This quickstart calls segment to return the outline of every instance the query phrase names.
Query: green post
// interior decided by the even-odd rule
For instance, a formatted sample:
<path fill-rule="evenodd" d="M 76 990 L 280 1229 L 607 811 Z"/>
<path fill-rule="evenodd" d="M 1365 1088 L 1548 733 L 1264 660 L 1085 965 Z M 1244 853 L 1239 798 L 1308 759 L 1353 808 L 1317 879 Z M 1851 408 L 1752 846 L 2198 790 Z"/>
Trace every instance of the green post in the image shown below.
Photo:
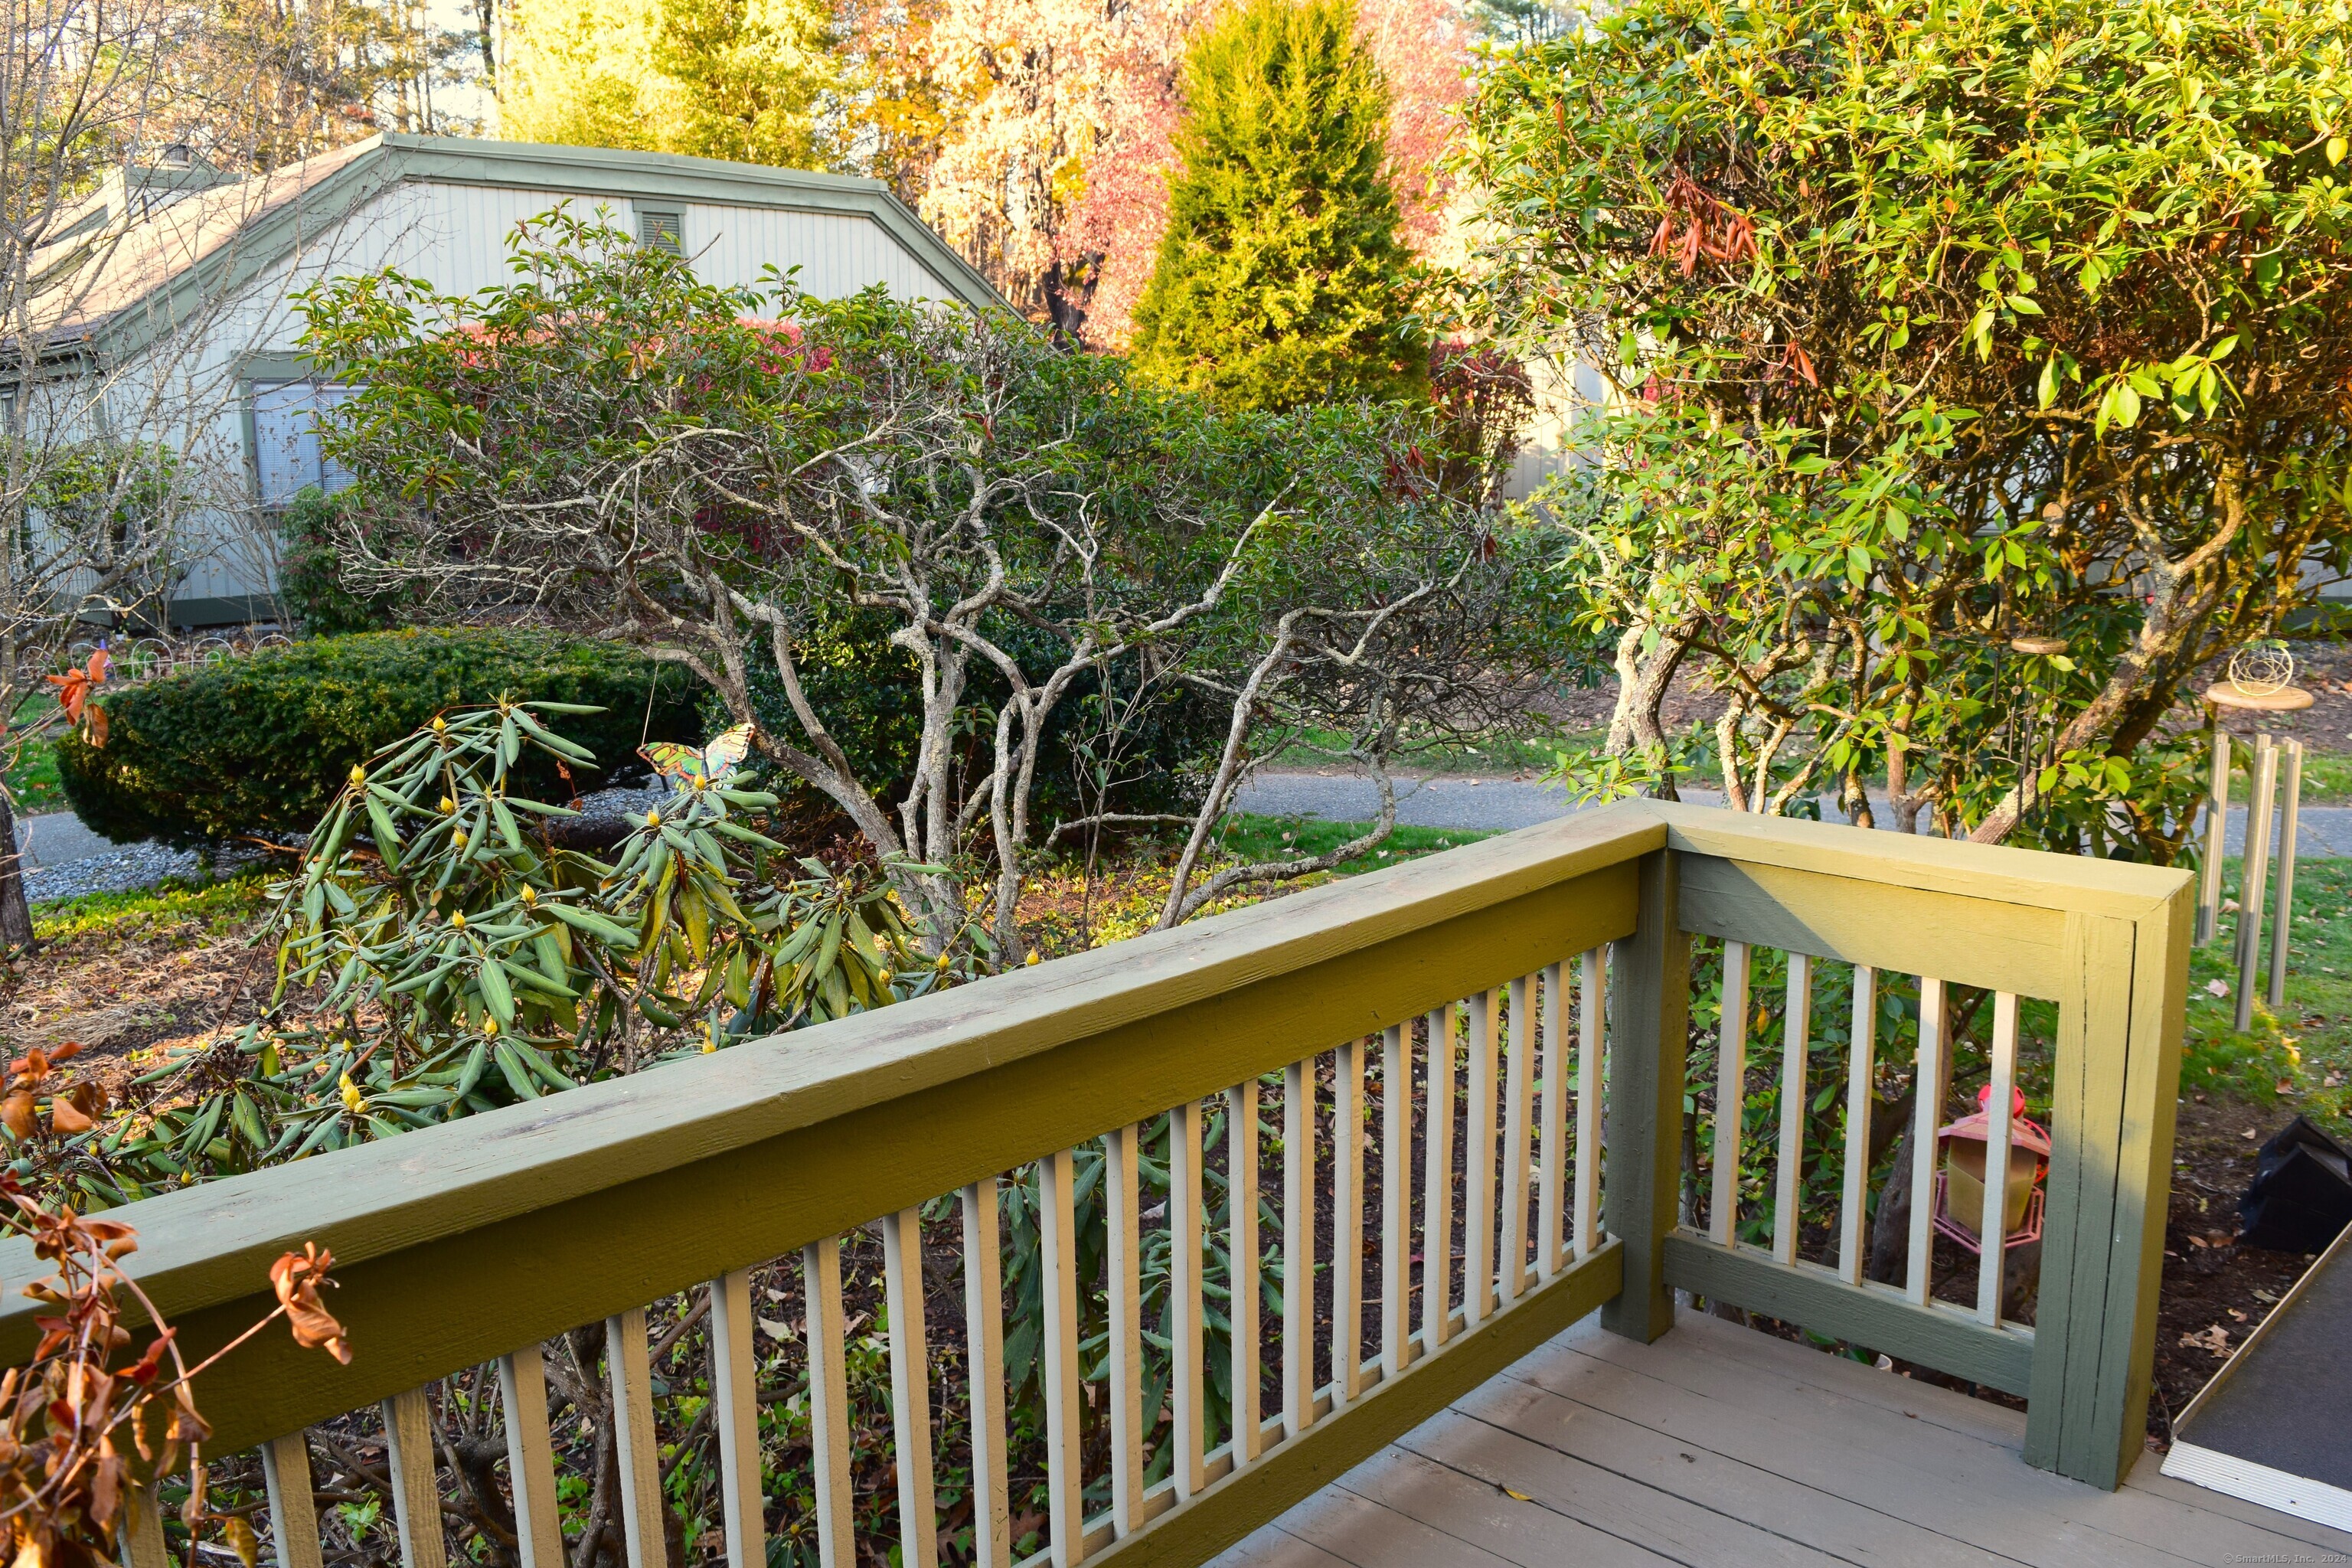
<path fill-rule="evenodd" d="M 1664 1242 L 1678 1216 L 1688 998 L 1688 938 L 1680 927 L 1677 854 L 1659 849 L 1639 862 L 1636 927 L 1633 935 L 1613 943 L 1611 962 L 1613 980 L 1606 1090 L 1605 1229 L 1623 1248 L 1623 1290 L 1601 1309 L 1602 1324 L 1610 1331 L 1645 1342 L 1655 1341 L 1674 1325 L 1674 1306 L 1664 1276 Z"/>
<path fill-rule="evenodd" d="M 2144 1447 L 2173 1143 L 2180 1047 L 2194 909 L 2192 888 L 2185 883 L 2174 896 L 2137 919 L 2073 913 L 2065 935 L 2066 971 L 2053 1074 L 2053 1136 L 2024 1457 L 2030 1463 L 2107 1489 L 2119 1486 Z"/>

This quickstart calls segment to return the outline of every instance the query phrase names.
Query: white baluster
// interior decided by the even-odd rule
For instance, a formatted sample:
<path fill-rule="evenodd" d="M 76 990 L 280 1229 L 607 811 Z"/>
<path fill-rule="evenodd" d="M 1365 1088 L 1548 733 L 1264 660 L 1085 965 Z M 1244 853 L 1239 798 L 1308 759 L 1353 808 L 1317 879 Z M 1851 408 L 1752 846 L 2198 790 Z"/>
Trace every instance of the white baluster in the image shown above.
<path fill-rule="evenodd" d="M 1332 1360 L 1336 1410 L 1361 1393 L 1362 1344 L 1361 1301 L 1365 1241 L 1363 1175 L 1364 1114 L 1363 1080 L 1366 1043 L 1360 1037 L 1341 1045 L 1336 1051 L 1333 1125 L 1335 1248 L 1332 1298 Z"/>
<path fill-rule="evenodd" d="M 549 1429 L 546 1379 L 541 1350 L 535 1343 L 499 1359 L 499 1374 L 507 1438 L 510 1491 L 516 1518 L 518 1555 L 522 1568 L 567 1568 L 556 1495 L 554 1463 Z"/>
<path fill-rule="evenodd" d="M 1284 1107 L 1283 1321 L 1283 1428 L 1286 1438 L 1296 1438 L 1312 1423 L 1315 1400 L 1314 1226 L 1315 1195 L 1315 1063 L 1312 1058 L 1291 1063 L 1285 1070 Z"/>
<path fill-rule="evenodd" d="M 807 1311 L 806 1336 L 809 1353 L 814 1483 L 822 1568 L 853 1568 L 856 1562 L 850 1461 L 850 1432 L 845 1360 L 845 1326 L 840 1268 L 839 1237 L 834 1237 L 808 1245 L 803 1256 Z"/>
<path fill-rule="evenodd" d="M 1920 982 L 1919 1030 L 1915 1083 L 1916 1119 L 1912 1136 L 1913 1185 L 1906 1293 L 1915 1305 L 1927 1305 L 1932 1288 L 1932 1220 L 1937 1157 L 1937 1132 L 1940 1122 L 1945 1087 L 1945 984 L 1940 979 L 1923 977 Z"/>
<path fill-rule="evenodd" d="M 1455 1009 L 1449 1005 L 1427 1015 L 1428 1051 L 1423 1186 L 1423 1250 L 1422 1354 L 1431 1354 L 1441 1349 L 1451 1336 L 1451 1253 L 1453 1234 L 1454 1066 L 1458 1031 Z"/>
<path fill-rule="evenodd" d="M 1469 999 L 1467 1146 L 1465 1152 L 1465 1328 L 1475 1326 L 1493 1314 L 1496 1268 L 1496 1081 L 1499 999 L 1495 992 L 1486 990 Z"/>
<path fill-rule="evenodd" d="M 314 1487 L 306 1432 L 297 1431 L 260 1446 L 278 1568 L 322 1568 L 323 1561 L 315 1508 Z"/>
<path fill-rule="evenodd" d="M 1990 1327 L 2000 1323 L 2006 1254 L 2006 1194 L 2018 1043 L 2018 997 L 2000 991 L 1995 994 L 1983 1205 L 1979 1234 L 1980 1245 L 1977 1319 Z"/>
<path fill-rule="evenodd" d="M 1803 1127 L 1808 1106 L 1807 1065 L 1810 1040 L 1811 960 L 1805 953 L 1788 952 L 1788 984 L 1784 1023 L 1784 1047 L 1773 1248 L 1775 1258 L 1786 1265 L 1796 1261 L 1801 1222 Z"/>
<path fill-rule="evenodd" d="M 1504 1138 L 1498 1290 L 1501 1304 L 1509 1305 L 1522 1294 L 1528 1282 L 1527 1235 L 1531 1183 L 1532 1091 L 1534 1070 L 1534 994 L 1530 977 L 1512 980 L 1508 990 L 1510 1023 L 1504 1087 Z"/>
<path fill-rule="evenodd" d="M 1115 1535 L 1123 1538 L 1141 1527 L 1144 1469 L 1141 1399 L 1143 1373 L 1139 1288 L 1139 1164 L 1141 1128 L 1132 1124 L 1105 1136 L 1105 1180 L 1108 1201 L 1109 1344 L 1108 1366 L 1113 1485 L 1112 1522 Z"/>
<path fill-rule="evenodd" d="M 446 1568 L 446 1548 L 429 1396 L 425 1389 L 417 1387 L 382 1402 L 396 1517 L 398 1540 L 404 1568 Z"/>
<path fill-rule="evenodd" d="M 976 1568 L 1012 1568 L 1003 1337 L 1003 1316 L 997 1182 L 992 1176 L 965 1187 L 961 1194 L 966 1300 L 967 1360 L 971 1390 L 972 1483 L 975 1497 L 974 1558 Z"/>
<path fill-rule="evenodd" d="M 933 1568 L 937 1561 L 936 1514 L 930 1417 L 921 1215 L 919 1208 L 908 1208 L 881 1221 L 885 1255 L 885 1297 L 889 1323 L 892 1415 L 898 1499 L 901 1563 L 908 1568 Z"/>
<path fill-rule="evenodd" d="M 1174 1492 L 1181 1502 L 1206 1489 L 1203 1339 L 1202 1132 L 1200 1103 L 1189 1101 L 1171 1110 L 1171 1283 L 1173 1342 L 1171 1349 L 1172 1477 Z"/>
<path fill-rule="evenodd" d="M 1875 991 L 1874 968 L 1856 965 L 1853 976 L 1853 1010 L 1849 1060 L 1840 1270 L 1848 1284 L 1862 1284 L 1865 1268 L 1865 1231 L 1874 1068 Z"/>
<path fill-rule="evenodd" d="M 607 1373 L 614 1413 L 616 1454 L 620 1474 L 624 1545 L 630 1568 L 667 1568 L 659 1459 L 659 1445 L 653 1414 L 646 1310 L 633 1308 L 608 1318 L 605 1322 Z"/>
<path fill-rule="evenodd" d="M 1084 1559 L 1083 1481 L 1080 1410 L 1082 1385 L 1079 1364 L 1074 1195 L 1075 1161 L 1066 1149 L 1037 1162 L 1043 1310 L 1040 1347 L 1046 1419 L 1046 1465 L 1051 1559 L 1055 1568 L 1069 1568 Z"/>
<path fill-rule="evenodd" d="M 1602 1107 L 1601 1078 L 1606 998 L 1601 949 L 1595 948 L 1582 954 L 1580 968 L 1578 1109 L 1574 1194 L 1574 1241 L 1576 1257 L 1582 1260 L 1600 1245 L 1599 1179 L 1603 1157 L 1601 1114 Z"/>
<path fill-rule="evenodd" d="M 1384 1382 L 1391 1382 L 1404 1372 L 1412 1352 L 1409 1327 L 1412 1085 L 1410 1025 L 1397 1025 L 1384 1029 L 1382 1050 L 1382 1119 L 1381 1152 L 1383 1192 L 1381 1254 L 1381 1353 Z"/>
<path fill-rule="evenodd" d="M 726 1554 L 735 1568 L 765 1568 L 764 1504 L 758 1427 L 757 1362 L 748 1270 L 737 1270 L 712 1282 L 709 1288 L 712 1373 L 720 1454 L 722 1517 Z"/>
<path fill-rule="evenodd" d="M 1710 1225 L 1711 1238 L 1719 1245 L 1729 1246 L 1737 1242 L 1745 1089 L 1746 1049 L 1751 967 L 1749 948 L 1746 942 L 1726 941 L 1723 953 Z M 1587 1157 L 1580 1147 L 1580 1159 Z"/>
<path fill-rule="evenodd" d="M 1566 1139 L 1565 1102 L 1569 1078 L 1562 992 L 1565 966 L 1555 963 L 1542 972 L 1540 1025 L 1542 1046 L 1538 1167 L 1538 1236 L 1535 1264 L 1538 1279 L 1547 1282 L 1557 1276 L 1562 1264 L 1565 1237 L 1564 1183 L 1569 1158 Z"/>
<path fill-rule="evenodd" d="M 1231 1336 L 1233 1452 L 1236 1467 L 1258 1458 L 1264 1442 L 1260 1421 L 1260 1260 L 1258 1233 L 1258 1084 L 1252 1079 L 1228 1090 L 1229 1266 Z"/>

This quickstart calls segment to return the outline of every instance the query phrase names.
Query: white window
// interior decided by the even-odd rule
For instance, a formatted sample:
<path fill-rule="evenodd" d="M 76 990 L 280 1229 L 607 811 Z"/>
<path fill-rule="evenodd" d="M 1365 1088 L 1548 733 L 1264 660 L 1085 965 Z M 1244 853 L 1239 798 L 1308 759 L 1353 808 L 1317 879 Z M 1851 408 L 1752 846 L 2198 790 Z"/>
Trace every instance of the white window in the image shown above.
<path fill-rule="evenodd" d="M 278 507 L 289 503 L 303 488 L 315 486 L 331 494 L 350 485 L 352 475 L 323 453 L 318 429 L 318 416 L 351 396 L 352 387 L 306 381 L 256 384 L 252 392 L 254 458 L 262 504 Z"/>

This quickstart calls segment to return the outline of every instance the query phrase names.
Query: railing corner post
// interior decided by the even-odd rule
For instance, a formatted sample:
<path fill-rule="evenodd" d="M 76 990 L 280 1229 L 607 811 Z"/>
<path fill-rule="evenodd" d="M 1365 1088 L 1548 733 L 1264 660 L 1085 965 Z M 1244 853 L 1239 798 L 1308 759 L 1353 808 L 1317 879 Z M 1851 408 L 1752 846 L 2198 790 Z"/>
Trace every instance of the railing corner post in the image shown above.
<path fill-rule="evenodd" d="M 2053 1089 L 2053 1134 L 2024 1454 L 2026 1462 L 2109 1490 L 2120 1485 L 2144 1447 L 2167 1216 L 2195 888 L 2186 881 L 2174 896 L 2137 919 L 2073 914 L 2065 933 L 2066 994 L 2061 997 Z"/>
<path fill-rule="evenodd" d="M 1613 945 L 1612 966 L 1614 981 L 1606 1089 L 1605 1229 L 1622 1247 L 1623 1288 L 1601 1309 L 1603 1326 L 1612 1332 L 1646 1342 L 1657 1340 L 1674 1325 L 1674 1303 L 1664 1278 L 1664 1240 L 1677 1222 L 1682 1158 L 1682 1128 L 1688 1005 L 1688 938 L 1680 926 L 1677 852 L 1661 847 L 1640 861 L 1636 929 Z"/>

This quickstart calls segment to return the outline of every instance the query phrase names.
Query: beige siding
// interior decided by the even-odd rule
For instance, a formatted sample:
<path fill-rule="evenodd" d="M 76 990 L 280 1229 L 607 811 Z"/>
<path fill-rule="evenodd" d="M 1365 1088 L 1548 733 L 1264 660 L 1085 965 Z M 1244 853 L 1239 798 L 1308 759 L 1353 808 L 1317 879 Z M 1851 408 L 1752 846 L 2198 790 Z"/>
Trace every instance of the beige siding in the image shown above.
<path fill-rule="evenodd" d="M 205 389 L 197 400 L 219 412 L 173 444 L 204 449 L 226 493 L 241 493 L 246 443 L 242 365 L 253 353 L 287 353 L 297 349 L 303 323 L 290 296 L 324 279 L 392 267 L 425 279 L 440 293 L 467 295 L 511 280 L 506 247 L 517 224 L 562 205 L 593 212 L 598 198 L 511 187 L 413 180 L 383 192 L 339 222 L 323 225 L 290 258 L 266 271 L 231 308 L 210 318 L 198 339 L 146 353 L 148 374 Z M 905 299 L 948 299 L 951 292 L 884 227 L 865 216 L 681 202 L 685 247 L 704 280 L 724 286 L 758 286 L 766 268 L 798 271 L 800 286 L 819 297 L 840 298 L 878 283 Z M 196 553 L 177 599 L 235 600 L 275 592 L 267 521 L 224 515 L 217 526 L 190 530 Z M 634 233 L 635 205 L 625 197 L 606 202 L 613 226 Z"/>

